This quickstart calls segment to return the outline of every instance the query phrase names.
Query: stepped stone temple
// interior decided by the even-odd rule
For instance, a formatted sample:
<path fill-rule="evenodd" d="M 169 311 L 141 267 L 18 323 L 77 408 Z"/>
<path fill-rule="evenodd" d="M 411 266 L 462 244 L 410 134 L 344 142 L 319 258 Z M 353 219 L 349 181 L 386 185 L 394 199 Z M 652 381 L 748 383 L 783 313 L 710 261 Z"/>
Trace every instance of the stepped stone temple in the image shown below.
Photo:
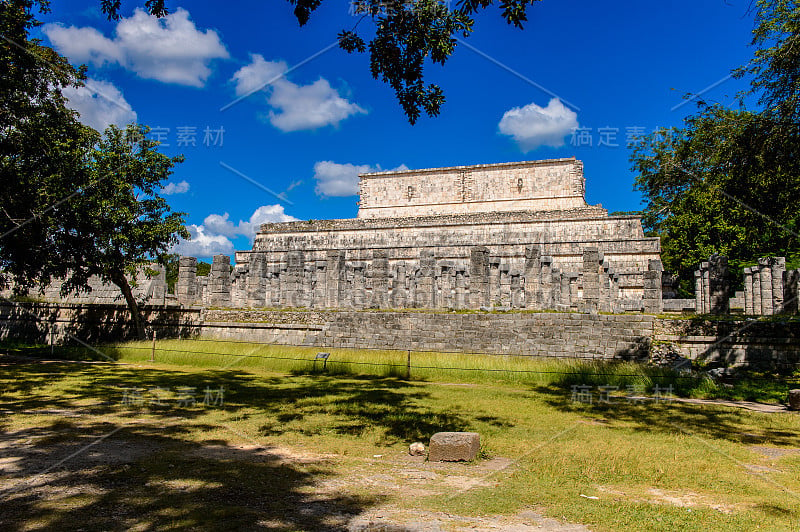
<path fill-rule="evenodd" d="M 638 216 L 609 216 L 605 208 L 587 205 L 582 161 L 562 159 L 361 174 L 359 211 L 356 219 L 316 220 L 263 224 L 251 251 L 238 251 L 232 272 L 228 256 L 217 256 L 208 279 L 196 277 L 196 259 L 181 258 L 176 296 L 181 304 L 225 307 L 318 308 L 411 308 L 476 309 L 488 307 L 596 311 L 638 310 L 658 313 L 661 309 L 661 267 L 659 238 L 646 238 Z"/>

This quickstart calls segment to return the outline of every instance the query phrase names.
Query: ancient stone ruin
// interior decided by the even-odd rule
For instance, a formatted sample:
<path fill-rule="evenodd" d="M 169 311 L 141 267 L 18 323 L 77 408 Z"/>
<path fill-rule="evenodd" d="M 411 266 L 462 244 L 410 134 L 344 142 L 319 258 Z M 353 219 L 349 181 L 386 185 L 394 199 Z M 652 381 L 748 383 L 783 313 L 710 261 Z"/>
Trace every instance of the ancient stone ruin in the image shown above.
<path fill-rule="evenodd" d="M 587 205 L 582 163 L 574 158 L 564 159 L 361 174 L 358 218 L 264 224 L 251 250 L 238 252 L 232 273 L 228 256 L 216 256 L 208 279 L 197 278 L 195 259 L 181 258 L 176 296 L 183 305 L 263 308 L 380 308 L 475 309 L 486 308 L 576 310 L 593 312 L 635 310 L 659 313 L 661 306 L 661 271 L 659 238 L 645 238 L 638 216 L 609 216 L 605 208 Z"/>

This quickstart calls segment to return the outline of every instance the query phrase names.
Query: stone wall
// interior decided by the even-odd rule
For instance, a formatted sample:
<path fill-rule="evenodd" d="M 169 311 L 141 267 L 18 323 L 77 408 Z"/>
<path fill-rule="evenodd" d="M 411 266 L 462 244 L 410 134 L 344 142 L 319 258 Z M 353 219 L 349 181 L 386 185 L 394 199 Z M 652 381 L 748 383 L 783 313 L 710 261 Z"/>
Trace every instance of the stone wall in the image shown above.
<path fill-rule="evenodd" d="M 800 321 L 795 321 L 711 320 L 700 318 L 690 319 L 655 319 L 653 334 L 654 351 L 667 351 L 684 358 L 715 366 L 748 366 L 760 369 L 774 369 L 785 370 L 797 367 L 800 362 Z"/>
<path fill-rule="evenodd" d="M 268 311 L 248 311 L 208 310 L 201 336 L 211 338 L 231 338 L 294 345 L 346 348 L 363 348 L 521 355 L 573 358 L 626 359 L 647 359 L 654 318 L 646 315 L 597 315 L 545 312 L 471 313 L 357 311 L 308 311 L 304 312 Z"/>
<path fill-rule="evenodd" d="M 15 339 L 38 343 L 49 343 L 51 334 L 57 343 L 77 343 L 74 338 L 90 344 L 119 341 L 126 339 L 135 339 L 136 335 L 127 306 L 110 304 L 26 303 L 0 302 L 0 340 Z M 155 330 L 159 338 L 173 337 L 187 337 L 199 334 L 203 311 L 199 309 L 183 309 L 172 307 L 144 306 L 141 311 L 150 331 Z"/>
<path fill-rule="evenodd" d="M 582 162 L 570 158 L 562 159 L 399 171 L 364 174 L 360 175 L 360 197 L 358 218 L 382 218 L 487 212 L 570 210 L 587 206 L 584 200 L 585 183 Z"/>

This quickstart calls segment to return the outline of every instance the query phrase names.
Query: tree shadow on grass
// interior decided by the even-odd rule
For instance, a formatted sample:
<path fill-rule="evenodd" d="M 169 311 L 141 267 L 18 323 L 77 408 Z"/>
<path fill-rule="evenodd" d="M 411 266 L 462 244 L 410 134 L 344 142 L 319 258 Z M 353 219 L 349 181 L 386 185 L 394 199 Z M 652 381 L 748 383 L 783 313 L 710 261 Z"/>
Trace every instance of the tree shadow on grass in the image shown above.
<path fill-rule="evenodd" d="M 545 403 L 561 411 L 587 415 L 611 425 L 615 424 L 643 432 L 682 433 L 745 444 L 755 444 L 800 447 L 800 433 L 767 428 L 754 423 L 750 417 L 754 414 L 748 410 L 709 404 L 693 404 L 667 400 L 657 401 L 651 397 L 639 400 L 611 395 L 610 402 L 602 402 L 597 389 L 593 387 L 589 392 L 593 394 L 591 404 L 573 399 L 572 390 L 574 383 L 568 376 L 549 385 L 535 387 L 534 391 L 545 397 Z"/>
<path fill-rule="evenodd" d="M 81 528 L 86 530 L 163 529 L 225 529 L 344 530 L 352 517 L 381 502 L 381 498 L 315 489 L 319 481 L 335 474 L 330 465 L 320 461 L 299 462 L 268 448 L 226 446 L 223 440 L 213 447 L 205 446 L 184 439 L 187 426 L 150 423 L 119 425 L 108 423 L 91 423 L 65 429 L 64 425 L 43 427 L 6 434 L 0 442 L 0 456 L 3 473 L 0 482 L 0 528 L 10 531 L 37 529 L 60 530 Z M 58 434 L 58 440 L 46 440 L 48 433 Z"/>
<path fill-rule="evenodd" d="M 427 405 L 426 400 L 430 395 L 423 385 L 392 377 L 346 376 L 311 374 L 280 377 L 269 377 L 236 370 L 169 371 L 128 365 L 52 363 L 5 364 L 0 368 L 0 389 L 4 390 L 0 414 L 14 412 L 56 414 L 70 409 L 92 415 L 112 414 L 139 406 L 151 416 L 180 416 L 190 419 L 204 413 L 204 408 L 197 408 L 208 390 L 223 390 L 221 409 L 231 412 L 256 409 L 261 416 L 275 420 L 262 426 L 261 435 L 274 435 L 296 430 L 303 433 L 302 422 L 308 417 L 323 413 L 329 415 L 332 423 L 327 429 L 343 435 L 360 436 L 367 430 L 378 429 L 382 432 L 382 444 L 423 440 L 440 431 L 459 431 L 473 429 L 470 418 L 456 412 L 436 409 Z M 180 391 L 190 390 L 198 404 L 184 409 L 175 398 L 159 401 L 159 397 Z M 508 421 L 493 417 L 482 421 L 507 426 Z"/>

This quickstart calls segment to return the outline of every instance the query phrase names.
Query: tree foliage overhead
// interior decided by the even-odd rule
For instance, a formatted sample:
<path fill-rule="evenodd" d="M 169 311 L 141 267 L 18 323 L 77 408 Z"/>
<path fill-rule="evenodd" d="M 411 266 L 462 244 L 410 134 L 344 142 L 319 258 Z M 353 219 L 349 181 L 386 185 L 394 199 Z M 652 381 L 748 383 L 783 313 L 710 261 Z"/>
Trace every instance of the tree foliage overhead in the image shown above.
<path fill-rule="evenodd" d="M 63 293 L 88 288 L 89 277 L 96 275 L 120 288 L 129 306 L 139 337 L 143 336 L 144 330 L 128 278 L 141 266 L 166 253 L 179 236 L 188 237 L 182 213 L 173 213 L 159 192 L 180 157 L 170 158 L 156 151 L 158 143 L 145 138 L 147 127 L 130 125 L 124 131 L 112 126 L 103 135 L 80 123 L 76 112 L 68 109 L 61 91 L 66 86 L 81 86 L 85 69 L 75 69 L 56 52 L 28 38 L 29 30 L 38 24 L 32 12 L 36 3 L 45 11 L 46 3 L 23 0 L 0 1 L 0 66 L 4 73 L 0 81 L 0 259 L 1 281 L 10 278 L 18 292 L 24 292 L 34 286 L 45 287 L 54 278 L 64 279 Z"/>
<path fill-rule="evenodd" d="M 339 47 L 348 52 L 369 53 L 371 75 L 391 86 L 410 123 L 414 124 L 423 112 L 429 116 L 437 116 L 445 99 L 443 89 L 434 83 L 426 83 L 424 73 L 426 62 L 445 64 L 457 46 L 457 38 L 467 38 L 473 30 L 474 17 L 477 13 L 494 5 L 494 0 L 458 0 L 452 10 L 444 0 L 351 0 L 351 7 L 356 15 L 362 15 L 354 28 L 342 30 L 338 35 Z M 507 23 L 521 29 L 527 20 L 527 8 L 539 0 L 500 0 L 498 7 Z M 323 0 L 288 0 L 300 25 L 306 25 Z M 144 5 L 146 12 L 160 17 L 169 13 L 164 0 L 148 0 Z M 119 19 L 120 0 L 102 0 L 101 5 L 104 13 L 111 19 Z M 358 30 L 363 19 L 369 19 L 374 27 L 374 35 L 367 41 Z"/>
<path fill-rule="evenodd" d="M 647 230 L 661 237 L 663 262 L 667 268 L 679 274 L 684 282 L 691 279 L 692 271 L 713 252 L 728 255 L 733 272 L 763 256 L 778 255 L 793 259 L 800 258 L 800 165 L 800 69 L 800 4 L 787 0 L 762 0 L 758 3 L 753 43 L 757 48 L 754 59 L 746 66 L 734 71 L 735 76 L 751 76 L 751 87 L 741 98 L 754 97 L 762 107 L 756 110 L 729 109 L 719 104 L 710 105 L 700 102 L 700 112 L 686 119 L 684 128 L 658 131 L 644 138 L 635 146 L 631 156 L 637 189 L 643 193 L 645 206 L 643 222 Z"/>
<path fill-rule="evenodd" d="M 48 282 L 51 276 L 64 276 L 67 266 L 56 256 L 56 252 L 64 243 L 65 234 L 57 222 L 69 209 L 66 200 L 88 182 L 87 162 L 90 150 L 99 138 L 98 133 L 80 123 L 75 112 L 66 107 L 62 89 L 69 86 L 79 86 L 84 77 L 83 69 L 74 69 L 66 59 L 51 49 L 40 45 L 39 40 L 28 40 L 28 30 L 38 25 L 32 13 L 34 2 L 21 0 L 0 2 L 0 85 L 0 269 L 13 277 L 19 287 Z"/>

